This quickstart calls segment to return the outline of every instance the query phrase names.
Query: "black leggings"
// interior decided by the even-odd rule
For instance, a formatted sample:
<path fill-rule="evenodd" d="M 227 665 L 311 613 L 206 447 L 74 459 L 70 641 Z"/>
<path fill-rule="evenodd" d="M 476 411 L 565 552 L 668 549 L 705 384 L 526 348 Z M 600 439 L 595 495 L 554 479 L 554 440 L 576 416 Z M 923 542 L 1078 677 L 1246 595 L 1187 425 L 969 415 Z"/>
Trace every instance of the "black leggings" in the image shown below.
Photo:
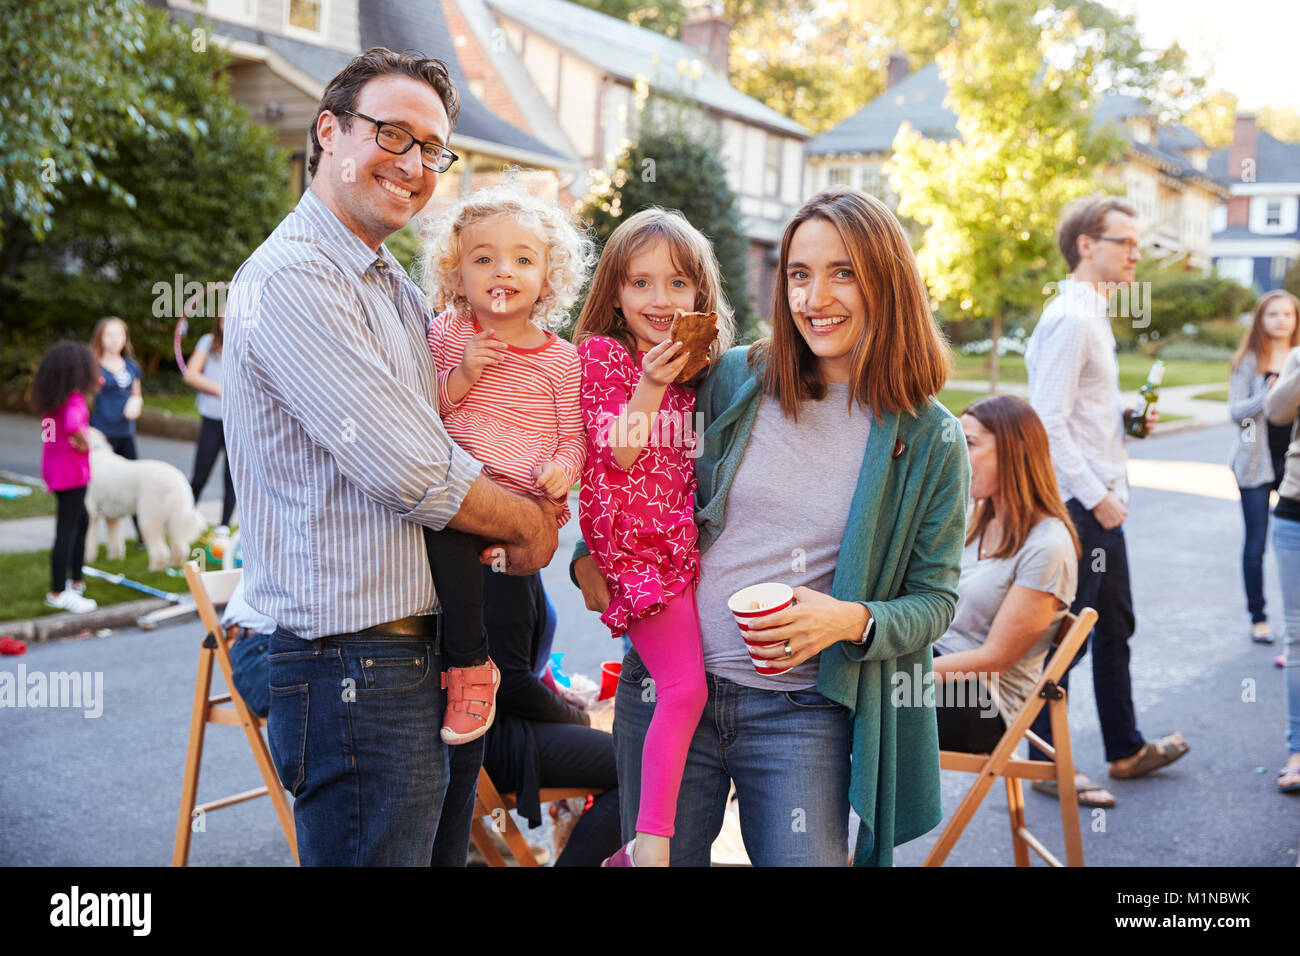
<path fill-rule="evenodd" d="M 191 484 L 196 505 L 214 467 L 218 453 L 222 453 L 224 472 L 224 493 L 221 524 L 229 525 L 235 508 L 235 494 L 227 456 L 222 421 L 202 416 Z"/>
<path fill-rule="evenodd" d="M 78 488 L 56 491 L 56 533 L 50 560 L 51 578 L 51 593 L 57 594 L 63 591 L 69 579 L 76 581 L 81 580 L 85 543 L 88 526 L 88 514 L 85 507 L 87 487 L 83 486 Z"/>
<path fill-rule="evenodd" d="M 486 662 L 488 655 L 487 635 L 484 629 L 484 572 L 478 556 L 482 546 L 476 536 L 448 528 L 439 531 L 423 528 L 426 548 L 435 586 L 442 609 L 441 634 L 443 651 L 448 667 L 466 667 Z"/>
<path fill-rule="evenodd" d="M 123 435 L 125 436 L 110 437 L 106 436 L 111 449 L 120 456 L 129 460 L 138 460 L 138 453 L 134 435 Z M 138 515 L 133 514 L 132 519 L 136 534 L 137 542 L 142 544 L 142 537 L 138 522 Z"/>
<path fill-rule="evenodd" d="M 934 684 L 939 743 L 940 749 L 971 753 L 990 753 L 1006 731 L 1006 725 L 996 706 L 988 687 L 980 683 L 976 676 L 964 681 L 946 682 L 936 675 Z"/>

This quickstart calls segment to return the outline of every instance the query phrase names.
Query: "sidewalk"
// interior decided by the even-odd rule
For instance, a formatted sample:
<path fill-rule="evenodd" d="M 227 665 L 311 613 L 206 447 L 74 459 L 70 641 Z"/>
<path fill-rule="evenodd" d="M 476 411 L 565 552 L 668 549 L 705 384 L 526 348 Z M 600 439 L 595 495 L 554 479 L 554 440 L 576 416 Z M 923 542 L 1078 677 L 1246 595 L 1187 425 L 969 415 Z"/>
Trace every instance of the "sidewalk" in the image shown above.
<path fill-rule="evenodd" d="M 1161 387 L 1158 406 L 1161 412 L 1173 415 L 1187 416 L 1184 420 L 1172 422 L 1158 426 L 1157 434 L 1165 434 L 1192 429 L 1224 424 L 1229 421 L 1226 402 L 1195 399 L 1196 395 L 1221 387 L 1226 387 L 1226 382 L 1219 386 L 1208 384 Z M 966 380 L 954 379 L 947 383 L 947 388 L 976 392 L 986 392 L 990 389 L 988 380 Z M 1028 384 L 1001 381 L 998 386 L 998 393 L 1028 398 Z M 1132 401 L 1131 393 L 1125 393 L 1125 401 Z"/>

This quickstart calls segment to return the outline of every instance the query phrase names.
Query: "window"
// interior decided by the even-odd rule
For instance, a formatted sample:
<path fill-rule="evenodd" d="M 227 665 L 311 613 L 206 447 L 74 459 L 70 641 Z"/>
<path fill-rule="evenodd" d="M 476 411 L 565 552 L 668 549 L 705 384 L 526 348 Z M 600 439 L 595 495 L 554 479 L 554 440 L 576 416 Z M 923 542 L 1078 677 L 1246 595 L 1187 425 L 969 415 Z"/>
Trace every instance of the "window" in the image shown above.
<path fill-rule="evenodd" d="M 322 12 L 323 0 L 289 0 L 288 25 L 294 28 L 314 33 L 323 33 L 323 23 Z"/>
<path fill-rule="evenodd" d="M 1270 273 L 1270 279 L 1277 281 L 1281 281 L 1285 278 L 1289 265 L 1288 259 L 1284 256 L 1275 256 L 1271 258 Z"/>
<path fill-rule="evenodd" d="M 766 138 L 766 149 L 764 179 L 764 195 L 774 197 L 780 194 L 780 184 L 782 149 L 782 142 L 780 138 L 769 134 Z"/>
<path fill-rule="evenodd" d="M 885 184 L 881 169 L 878 165 L 863 166 L 862 175 L 862 190 L 878 198 L 885 199 Z"/>
<path fill-rule="evenodd" d="M 1282 205 L 1281 200 L 1268 200 L 1266 204 L 1265 219 L 1266 226 L 1271 227 L 1276 227 L 1281 225 L 1281 221 Z"/>
<path fill-rule="evenodd" d="M 199 5 L 204 5 L 214 17 L 225 19 L 247 20 L 253 17 L 252 0 L 198 0 Z"/>
<path fill-rule="evenodd" d="M 1248 287 L 1254 284 L 1254 259 L 1247 257 L 1221 257 L 1215 263 L 1218 273 L 1222 277 L 1234 280 Z"/>
<path fill-rule="evenodd" d="M 851 185 L 851 169 L 848 167 L 831 167 L 828 171 L 827 186 L 846 185 Z"/>

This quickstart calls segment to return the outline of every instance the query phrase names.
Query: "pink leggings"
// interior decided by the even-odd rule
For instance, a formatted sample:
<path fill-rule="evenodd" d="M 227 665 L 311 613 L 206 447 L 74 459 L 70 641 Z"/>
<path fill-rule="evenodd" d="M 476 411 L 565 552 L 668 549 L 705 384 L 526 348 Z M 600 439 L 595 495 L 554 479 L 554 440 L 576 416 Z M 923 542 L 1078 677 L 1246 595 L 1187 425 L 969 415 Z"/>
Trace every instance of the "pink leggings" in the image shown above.
<path fill-rule="evenodd" d="M 627 634 L 653 679 L 655 708 L 643 744 L 641 790 L 636 831 L 670 838 L 673 834 L 676 805 L 690 743 L 704 710 L 707 694 L 694 583 L 672 600 L 657 615 L 630 623 Z"/>

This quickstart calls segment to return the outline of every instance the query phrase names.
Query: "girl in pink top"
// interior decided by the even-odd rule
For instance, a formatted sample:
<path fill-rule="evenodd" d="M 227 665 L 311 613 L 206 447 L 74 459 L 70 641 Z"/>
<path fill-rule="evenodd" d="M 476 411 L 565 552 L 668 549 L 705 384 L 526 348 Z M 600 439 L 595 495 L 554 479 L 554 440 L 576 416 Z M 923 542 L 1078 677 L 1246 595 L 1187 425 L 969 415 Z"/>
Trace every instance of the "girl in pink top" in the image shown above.
<path fill-rule="evenodd" d="M 51 553 L 51 591 L 46 597 L 46 604 L 57 609 L 81 613 L 95 609 L 97 603 L 83 596 L 82 568 L 88 522 L 85 499 L 90 476 L 88 399 L 98 390 L 101 381 L 94 357 L 89 347 L 72 341 L 62 341 L 51 348 L 43 357 L 33 380 L 32 405 L 41 419 L 42 455 L 42 478 L 57 501 L 55 541 Z"/>
<path fill-rule="evenodd" d="M 578 404 L 581 372 L 575 347 L 557 335 L 587 275 L 592 249 L 559 208 L 536 198 L 520 187 L 508 184 L 479 191 L 432 222 L 423 235 L 426 251 L 424 275 L 432 306 L 441 311 L 431 319 L 426 336 L 437 368 L 440 413 L 449 436 L 484 465 L 486 475 L 515 492 L 551 500 L 561 526 L 569 518 L 568 491 L 581 474 L 588 444 Z M 525 602 L 535 576 L 509 576 L 479 568 L 478 555 L 485 543 L 447 528 L 425 536 L 442 611 L 444 650 L 451 665 L 443 677 L 449 700 L 441 734 L 448 744 L 459 744 L 480 737 L 493 723 L 498 672 L 488 657 L 483 625 L 484 591 L 490 589 L 493 602 Z"/>
<path fill-rule="evenodd" d="M 676 310 L 719 313 L 719 334 L 708 358 L 717 359 L 733 338 L 731 311 L 722 293 L 718 265 L 709 242 L 679 214 L 652 207 L 632 216 L 610 234 L 574 334 L 582 364 L 582 408 L 590 445 L 579 500 L 580 526 L 593 557 L 609 583 L 611 600 L 602 618 L 616 637 L 626 632 L 655 682 L 655 711 L 645 738 L 636 837 L 604 865 L 667 866 L 678 792 L 690 742 L 704 708 L 707 694 L 695 593 L 699 557 L 694 508 L 696 442 L 703 439 L 692 428 L 696 388 L 707 368 L 686 385 L 674 384 L 689 355 L 667 336 Z"/>

